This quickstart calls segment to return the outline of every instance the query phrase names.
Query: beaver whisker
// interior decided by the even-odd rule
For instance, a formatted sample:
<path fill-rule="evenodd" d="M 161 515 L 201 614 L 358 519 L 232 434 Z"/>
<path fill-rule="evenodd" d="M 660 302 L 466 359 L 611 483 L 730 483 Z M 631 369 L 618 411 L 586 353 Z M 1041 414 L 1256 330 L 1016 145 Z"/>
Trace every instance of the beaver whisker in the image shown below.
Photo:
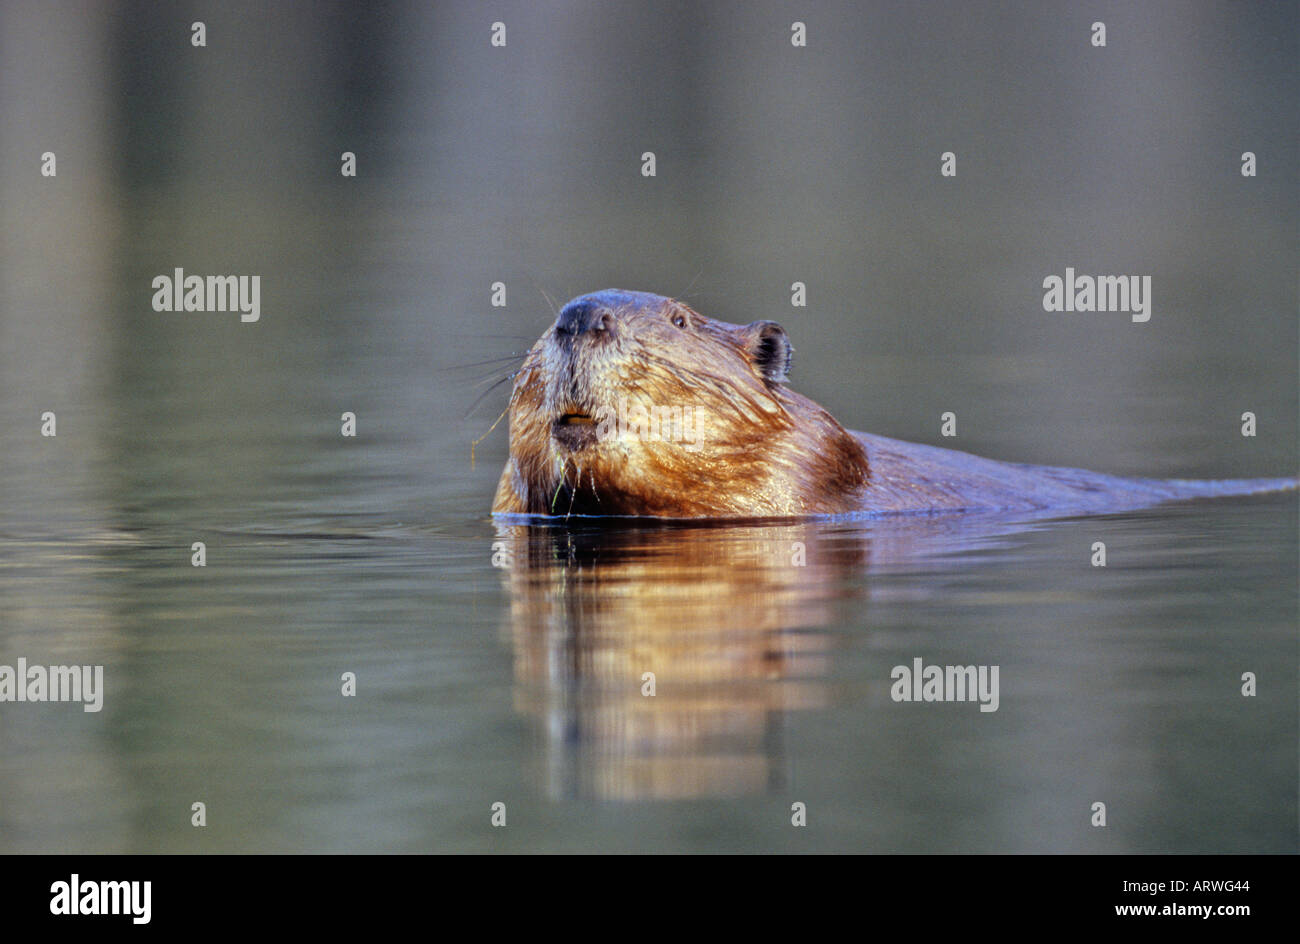
<path fill-rule="evenodd" d="M 497 382 L 499 383 L 503 376 L 494 373 L 483 377 L 477 380 L 473 381 L 472 385 L 477 387 L 488 383 Z M 505 379 L 513 379 L 517 376 L 519 371 L 515 370 L 503 375 Z"/>
<path fill-rule="evenodd" d="M 488 333 L 455 332 L 446 334 L 445 337 L 459 339 L 489 339 L 494 341 L 505 340 L 512 340 L 526 342 L 530 344 L 536 341 L 536 335 L 510 335 L 495 331 Z"/>
<path fill-rule="evenodd" d="M 703 273 L 704 269 L 702 265 L 691 280 L 684 291 L 671 296 L 672 300 L 686 301 L 686 300 L 697 281 Z"/>
<path fill-rule="evenodd" d="M 445 370 L 455 370 L 466 369 L 485 366 L 493 366 L 514 361 L 519 360 L 527 356 L 528 351 L 524 351 L 487 359 L 482 361 L 463 364 L 457 364 L 449 367 L 439 368 Z"/>
<path fill-rule="evenodd" d="M 570 500 L 568 509 L 565 514 L 566 519 L 572 515 L 573 507 L 577 492 L 580 486 L 581 476 L 582 471 L 581 467 L 575 465 L 576 485 L 570 489 Z"/>
<path fill-rule="evenodd" d="M 498 379 L 484 390 L 483 390 L 466 411 L 463 418 L 468 418 L 483 400 L 489 395 L 498 387 L 505 383 L 513 381 L 517 374 L 516 372 Z"/>
<path fill-rule="evenodd" d="M 537 289 L 550 308 L 553 316 L 558 316 L 559 312 L 559 308 L 547 292 L 539 285 L 536 285 Z"/>
<path fill-rule="evenodd" d="M 562 473 L 560 477 L 557 481 L 556 489 L 551 501 L 550 513 L 555 515 L 555 508 L 564 480 Z"/>
<path fill-rule="evenodd" d="M 559 315 L 559 308 L 551 297 L 542 286 L 535 274 L 529 271 L 528 276 L 534 287 L 546 302 L 550 309 L 553 318 Z"/>

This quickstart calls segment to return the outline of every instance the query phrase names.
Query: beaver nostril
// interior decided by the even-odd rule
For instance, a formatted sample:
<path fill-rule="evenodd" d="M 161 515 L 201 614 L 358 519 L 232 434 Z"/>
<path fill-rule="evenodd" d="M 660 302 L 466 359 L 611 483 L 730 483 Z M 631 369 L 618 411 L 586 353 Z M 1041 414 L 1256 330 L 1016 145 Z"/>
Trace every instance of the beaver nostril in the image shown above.
<path fill-rule="evenodd" d="M 585 302 L 575 302 L 567 306 L 560 312 L 555 325 L 557 333 L 572 336 L 578 336 L 588 331 L 609 332 L 614 328 L 614 318 L 610 310 Z"/>

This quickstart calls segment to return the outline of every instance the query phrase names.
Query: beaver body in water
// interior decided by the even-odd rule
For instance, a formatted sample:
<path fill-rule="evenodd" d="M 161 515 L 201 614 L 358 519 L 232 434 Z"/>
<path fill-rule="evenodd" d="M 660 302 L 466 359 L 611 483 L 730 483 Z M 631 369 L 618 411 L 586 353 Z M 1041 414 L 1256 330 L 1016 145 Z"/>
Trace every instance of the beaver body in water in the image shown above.
<path fill-rule="evenodd" d="M 509 410 L 510 453 L 493 502 L 493 513 L 701 518 L 752 518 L 997 511 L 1067 514 L 1123 511 L 1173 500 L 1247 494 L 1297 487 L 1296 479 L 1166 480 L 1122 478 L 1078 469 L 1000 462 L 957 451 L 845 430 L 823 407 L 785 386 L 793 350 L 783 328 L 770 320 L 741 325 L 707 319 L 679 301 L 647 293 L 607 290 L 573 299 L 528 353 L 515 378 Z"/>

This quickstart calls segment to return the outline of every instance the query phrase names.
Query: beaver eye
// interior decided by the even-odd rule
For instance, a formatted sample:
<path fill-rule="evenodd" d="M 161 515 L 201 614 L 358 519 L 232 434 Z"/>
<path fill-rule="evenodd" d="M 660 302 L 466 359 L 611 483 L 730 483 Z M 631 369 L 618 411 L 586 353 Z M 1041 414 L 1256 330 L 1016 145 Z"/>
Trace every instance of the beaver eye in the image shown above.
<path fill-rule="evenodd" d="M 686 325 L 686 319 L 681 313 L 676 313 L 672 316 L 671 320 L 674 325 L 679 328 L 684 328 Z"/>

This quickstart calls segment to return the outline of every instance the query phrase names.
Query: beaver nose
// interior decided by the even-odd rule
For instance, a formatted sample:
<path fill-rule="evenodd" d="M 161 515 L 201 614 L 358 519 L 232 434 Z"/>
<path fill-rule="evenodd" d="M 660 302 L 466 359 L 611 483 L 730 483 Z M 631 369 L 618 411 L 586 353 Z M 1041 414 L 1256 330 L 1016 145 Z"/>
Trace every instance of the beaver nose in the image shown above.
<path fill-rule="evenodd" d="M 575 301 L 565 306 L 560 312 L 556 322 L 556 331 L 561 334 L 577 336 L 589 331 L 613 333 L 614 321 L 613 315 L 608 309 L 587 301 Z"/>

